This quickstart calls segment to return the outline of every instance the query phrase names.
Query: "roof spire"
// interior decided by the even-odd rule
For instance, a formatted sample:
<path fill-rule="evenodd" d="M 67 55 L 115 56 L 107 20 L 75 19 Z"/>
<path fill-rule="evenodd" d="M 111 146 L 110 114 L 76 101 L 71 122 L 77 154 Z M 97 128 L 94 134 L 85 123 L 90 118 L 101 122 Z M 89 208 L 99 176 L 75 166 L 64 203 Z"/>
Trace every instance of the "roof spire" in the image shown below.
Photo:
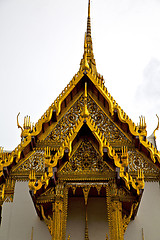
<path fill-rule="evenodd" d="M 85 70 L 87 69 L 85 68 L 88 68 L 92 70 L 92 72 L 96 74 L 97 72 L 96 65 L 94 57 L 92 43 L 91 31 L 91 27 L 90 10 L 90 0 L 88 2 L 88 9 L 87 26 L 87 30 L 85 34 L 84 45 L 84 52 L 83 57 L 80 64 L 80 69 Z"/>
<path fill-rule="evenodd" d="M 90 0 L 89 0 L 88 5 L 88 12 L 87 25 L 87 35 L 90 36 L 91 36 L 91 26 L 90 13 Z"/>
<path fill-rule="evenodd" d="M 88 7 L 88 17 L 90 17 L 90 0 L 89 0 Z"/>

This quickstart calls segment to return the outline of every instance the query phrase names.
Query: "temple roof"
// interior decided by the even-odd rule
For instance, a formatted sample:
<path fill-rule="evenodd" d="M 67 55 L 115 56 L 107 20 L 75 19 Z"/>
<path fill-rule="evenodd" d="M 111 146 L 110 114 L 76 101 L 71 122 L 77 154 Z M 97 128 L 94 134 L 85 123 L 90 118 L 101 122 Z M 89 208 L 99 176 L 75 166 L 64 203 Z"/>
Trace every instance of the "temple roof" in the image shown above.
<path fill-rule="evenodd" d="M 56 143 L 53 150 L 54 154 L 54 164 L 50 163 L 50 167 L 56 167 L 60 158 L 61 160 L 65 152 L 66 146 L 71 152 L 70 148 L 75 136 L 78 132 L 84 123 L 84 119 L 99 143 L 99 151 L 103 156 L 103 147 L 109 146 L 104 137 L 103 133 L 92 121 L 85 101 L 87 101 L 87 91 L 90 98 L 94 98 L 99 107 L 116 127 L 137 150 L 138 151 L 153 163 L 158 170 L 160 169 L 160 153 L 154 144 L 147 140 L 146 124 L 143 118 L 141 118 L 140 124 L 137 126 L 122 109 L 108 91 L 104 83 L 103 77 L 97 71 L 93 51 L 91 32 L 90 7 L 90 0 L 88 6 L 87 30 L 85 34 L 84 45 L 84 53 L 81 61 L 79 70 L 62 92 L 51 105 L 35 125 L 32 125 L 28 116 L 24 118 L 24 123 L 23 127 L 19 124 L 17 115 L 17 124 L 20 129 L 21 127 L 21 143 L 9 154 L 1 152 L 0 155 L 1 162 L 0 175 L 0 182 L 4 183 L 9 176 L 13 175 L 17 168 L 34 154 L 41 143 L 45 144 L 46 139 L 56 125 L 79 98 L 84 95 L 84 110 L 78 120 L 74 122 L 74 127 L 66 139 L 63 144 L 58 143 L 57 139 L 53 139 Z M 113 151 L 111 155 L 113 159 L 116 158 L 116 153 Z M 47 175 L 45 180 L 48 181 Z M 45 182 L 43 177 L 43 182 Z"/>

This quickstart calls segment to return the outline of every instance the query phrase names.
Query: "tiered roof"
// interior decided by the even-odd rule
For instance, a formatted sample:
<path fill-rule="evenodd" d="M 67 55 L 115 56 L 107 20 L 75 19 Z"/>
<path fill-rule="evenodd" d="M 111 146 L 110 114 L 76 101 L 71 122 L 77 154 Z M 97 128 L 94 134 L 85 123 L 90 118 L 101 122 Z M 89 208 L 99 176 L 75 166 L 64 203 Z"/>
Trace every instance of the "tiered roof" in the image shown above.
<path fill-rule="evenodd" d="M 0 180 L 1 186 L 5 186 L 7 179 L 11 178 L 16 179 L 26 180 L 30 178 L 30 186 L 35 192 L 40 189 L 45 185 L 47 187 L 51 178 L 53 177 L 53 172 L 51 168 L 59 167 L 67 149 L 68 158 L 71 154 L 74 140 L 85 123 L 90 130 L 98 143 L 99 151 L 102 156 L 104 155 L 104 150 L 106 147 L 109 156 L 113 161 L 110 167 L 122 167 L 121 176 L 127 184 L 131 185 L 138 193 L 139 189 L 135 183 L 135 180 L 130 176 L 125 175 L 123 171 L 124 169 L 123 163 L 120 164 L 121 160 L 117 154 L 115 145 L 108 142 L 104 135 L 104 132 L 98 128 L 88 110 L 87 103 L 87 97 L 93 98 L 99 107 L 121 133 L 122 132 L 133 148 L 137 150 L 156 169 L 157 179 L 159 175 L 160 165 L 160 153 L 154 144 L 147 140 L 146 125 L 144 120 L 142 117 L 139 126 L 134 123 L 113 98 L 106 88 L 103 77 L 97 72 L 95 59 L 94 58 L 91 31 L 90 8 L 90 0 L 89 2 L 88 9 L 87 30 L 85 34 L 84 45 L 84 53 L 81 61 L 79 70 L 62 92 L 51 105 L 35 125 L 32 125 L 29 117 L 25 117 L 23 127 L 20 126 L 17 118 L 17 124 L 21 129 L 21 142 L 11 153 L 7 154 L 1 150 L 0 155 Z M 64 142 L 59 142 L 55 139 L 53 139 L 54 145 L 53 143 L 50 150 L 46 148 L 50 144 L 49 140 L 47 143 L 47 137 L 58 124 L 73 105 L 81 97 L 83 97 L 84 107 L 77 121 L 74 121 L 74 125 Z M 41 149 L 45 147 L 45 164 L 49 169 L 48 173 L 38 173 L 35 175 L 34 171 L 24 174 L 18 173 L 18 168 L 21 166 L 36 153 L 37 149 Z M 38 185 L 35 186 L 36 181 L 36 175 L 39 179 Z M 3 193 L 1 198 L 4 199 L 5 189 L 3 188 Z M 143 178 L 143 173 L 139 173 L 141 176 L 137 178 Z"/>

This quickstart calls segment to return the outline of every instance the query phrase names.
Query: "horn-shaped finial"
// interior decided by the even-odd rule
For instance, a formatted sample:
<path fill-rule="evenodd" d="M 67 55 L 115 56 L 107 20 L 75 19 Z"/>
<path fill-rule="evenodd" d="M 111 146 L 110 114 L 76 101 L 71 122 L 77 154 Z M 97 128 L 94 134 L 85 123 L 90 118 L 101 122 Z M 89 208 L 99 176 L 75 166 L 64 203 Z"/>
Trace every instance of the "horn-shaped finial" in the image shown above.
<path fill-rule="evenodd" d="M 154 131 L 154 137 L 156 138 L 155 132 L 159 129 L 159 118 L 157 114 L 156 115 L 158 119 L 158 124 L 155 130 Z"/>

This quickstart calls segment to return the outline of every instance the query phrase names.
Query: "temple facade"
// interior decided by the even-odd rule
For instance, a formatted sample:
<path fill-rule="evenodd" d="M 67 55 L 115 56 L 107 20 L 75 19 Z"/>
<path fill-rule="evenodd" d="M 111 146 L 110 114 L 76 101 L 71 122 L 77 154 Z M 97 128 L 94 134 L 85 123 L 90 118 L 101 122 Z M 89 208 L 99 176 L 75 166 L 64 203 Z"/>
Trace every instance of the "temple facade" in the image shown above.
<path fill-rule="evenodd" d="M 160 191 L 159 187 L 160 173 L 160 153 L 156 148 L 155 131 L 159 129 L 159 124 L 151 136 L 147 138 L 145 117 L 140 117 L 140 122 L 136 125 L 122 109 L 107 90 L 103 76 L 97 72 L 96 63 L 94 57 L 91 33 L 90 4 L 89 0 L 88 9 L 87 28 L 84 41 L 84 51 L 79 70 L 65 88 L 35 125 L 31 123 L 29 115 L 25 117 L 23 126 L 20 125 L 17 115 L 17 125 L 21 130 L 21 143 L 10 153 L 0 150 L 0 196 L 1 216 L 0 239 L 5 240 L 52 240 L 83 240 L 136 240 L 158 240 L 160 233 L 159 223 L 160 217 Z"/>

